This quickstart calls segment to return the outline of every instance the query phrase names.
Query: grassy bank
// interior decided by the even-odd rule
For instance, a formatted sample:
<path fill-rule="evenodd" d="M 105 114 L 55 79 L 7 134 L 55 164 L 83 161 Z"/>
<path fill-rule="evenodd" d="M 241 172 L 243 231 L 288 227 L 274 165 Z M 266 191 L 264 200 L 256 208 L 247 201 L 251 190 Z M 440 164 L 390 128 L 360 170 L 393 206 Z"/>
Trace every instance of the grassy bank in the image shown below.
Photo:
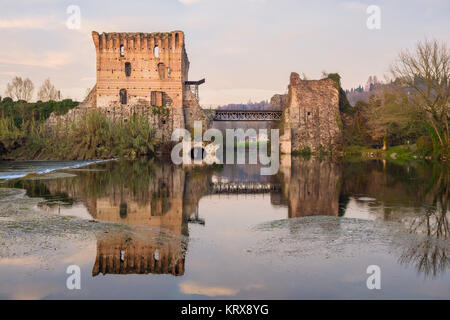
<path fill-rule="evenodd" d="M 344 149 L 344 159 L 349 160 L 383 159 L 391 162 L 400 163 L 418 160 L 436 161 L 441 160 L 447 161 L 447 158 L 442 158 L 442 152 L 434 153 L 432 149 L 426 149 L 418 147 L 415 143 L 411 145 L 402 145 L 389 147 L 385 150 L 365 147 L 361 146 L 349 146 Z"/>

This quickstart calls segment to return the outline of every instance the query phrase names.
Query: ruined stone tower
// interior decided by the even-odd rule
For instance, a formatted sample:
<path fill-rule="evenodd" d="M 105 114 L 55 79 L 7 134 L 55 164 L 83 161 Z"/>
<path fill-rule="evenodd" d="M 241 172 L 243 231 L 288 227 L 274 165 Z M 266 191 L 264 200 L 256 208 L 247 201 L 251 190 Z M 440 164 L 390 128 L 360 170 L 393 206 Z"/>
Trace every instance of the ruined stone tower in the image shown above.
<path fill-rule="evenodd" d="M 308 149 L 314 153 L 322 151 L 339 151 L 342 146 L 342 134 L 340 126 L 339 99 L 339 94 L 334 80 L 327 78 L 319 80 L 302 80 L 297 73 L 292 72 L 290 79 L 289 91 L 283 117 L 284 134 L 280 139 L 282 153 L 288 153 Z"/>
<path fill-rule="evenodd" d="M 96 64 L 97 83 L 92 99 L 95 103 L 95 107 L 113 117 L 120 117 L 125 119 L 134 113 L 147 114 L 162 140 L 168 140 L 173 129 L 178 128 L 185 128 L 185 119 L 183 107 L 199 108 L 198 100 L 190 90 L 192 85 L 197 82 L 188 81 L 189 60 L 185 49 L 184 34 L 181 30 L 165 33 L 100 33 L 93 31 L 92 35 L 96 50 L 97 57 Z M 168 114 L 161 112 L 161 108 L 167 108 Z"/>

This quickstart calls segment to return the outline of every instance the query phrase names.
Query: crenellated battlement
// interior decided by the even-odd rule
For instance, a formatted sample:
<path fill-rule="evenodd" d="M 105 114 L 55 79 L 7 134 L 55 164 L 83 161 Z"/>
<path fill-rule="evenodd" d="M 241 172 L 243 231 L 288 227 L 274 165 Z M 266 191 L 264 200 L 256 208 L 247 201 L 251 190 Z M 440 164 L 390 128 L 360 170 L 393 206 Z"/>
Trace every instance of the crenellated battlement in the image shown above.
<path fill-rule="evenodd" d="M 184 33 L 181 31 L 146 33 L 119 33 L 115 32 L 111 33 L 99 33 L 93 30 L 92 35 L 97 52 L 102 51 L 118 51 L 122 45 L 125 51 L 148 51 L 153 52 L 156 46 L 161 50 L 169 50 L 175 52 L 183 50 L 185 45 L 184 40 Z"/>

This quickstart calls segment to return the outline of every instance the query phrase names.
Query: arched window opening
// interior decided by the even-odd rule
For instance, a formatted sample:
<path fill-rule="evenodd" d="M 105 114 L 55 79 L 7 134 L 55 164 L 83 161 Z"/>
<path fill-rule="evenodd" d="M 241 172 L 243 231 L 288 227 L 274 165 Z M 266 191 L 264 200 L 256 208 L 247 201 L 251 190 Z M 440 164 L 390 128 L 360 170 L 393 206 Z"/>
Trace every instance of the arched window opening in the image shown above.
<path fill-rule="evenodd" d="M 158 66 L 158 72 L 160 80 L 162 80 L 166 78 L 166 69 L 164 63 L 159 63 Z"/>
<path fill-rule="evenodd" d="M 126 62 L 125 65 L 125 74 L 128 78 L 131 74 L 131 64 L 130 62 Z"/>
<path fill-rule="evenodd" d="M 126 218 L 127 216 L 127 203 L 121 203 L 120 205 L 119 214 L 122 219 Z"/>
<path fill-rule="evenodd" d="M 154 51 L 153 52 L 155 57 L 158 58 L 159 58 L 159 47 L 157 45 L 154 47 Z"/>
<path fill-rule="evenodd" d="M 120 56 L 123 57 L 125 56 L 124 45 L 120 45 Z"/>
<path fill-rule="evenodd" d="M 120 92 L 120 100 L 121 104 L 127 104 L 127 90 L 125 89 L 121 89 Z"/>
<path fill-rule="evenodd" d="M 171 71 L 170 67 L 168 67 L 167 72 L 168 77 L 172 76 L 171 75 Z"/>

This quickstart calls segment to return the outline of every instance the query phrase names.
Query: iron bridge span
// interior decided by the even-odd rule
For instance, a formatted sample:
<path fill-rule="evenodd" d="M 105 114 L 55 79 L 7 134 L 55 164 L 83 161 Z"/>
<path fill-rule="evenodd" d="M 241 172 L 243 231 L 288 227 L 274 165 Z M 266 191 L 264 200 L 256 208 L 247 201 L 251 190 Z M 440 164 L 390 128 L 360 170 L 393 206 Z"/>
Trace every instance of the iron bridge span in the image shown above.
<path fill-rule="evenodd" d="M 272 110 L 216 110 L 213 119 L 215 121 L 280 121 L 281 119 L 282 111 Z"/>

